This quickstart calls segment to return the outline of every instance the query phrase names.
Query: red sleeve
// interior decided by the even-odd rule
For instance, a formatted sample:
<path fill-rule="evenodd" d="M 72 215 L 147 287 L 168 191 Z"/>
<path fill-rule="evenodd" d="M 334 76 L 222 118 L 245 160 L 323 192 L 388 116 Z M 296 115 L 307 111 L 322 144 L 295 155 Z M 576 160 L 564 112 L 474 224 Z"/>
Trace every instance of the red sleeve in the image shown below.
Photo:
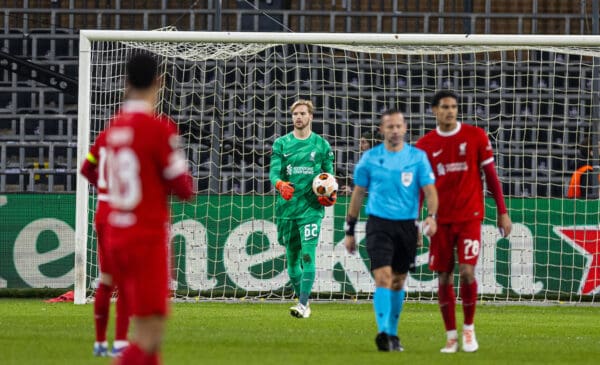
<path fill-rule="evenodd" d="M 479 137 L 478 137 L 480 141 L 479 146 L 479 155 L 480 167 L 484 167 L 486 164 L 493 163 L 493 150 L 490 142 L 488 137 L 486 133 L 483 129 L 477 127 L 477 131 L 479 132 Z"/>
<path fill-rule="evenodd" d="M 170 181 L 171 188 L 174 193 L 182 200 L 189 200 L 193 196 L 194 192 L 193 186 L 193 182 L 192 178 L 190 174 L 186 173 L 179 176 Z"/>
<path fill-rule="evenodd" d="M 83 164 L 80 171 L 83 176 L 88 180 L 88 182 L 95 186 L 97 186 L 98 176 L 98 172 L 97 167 L 99 167 L 95 164 L 94 164 L 87 159 L 86 159 Z"/>
<path fill-rule="evenodd" d="M 165 135 L 168 136 L 166 143 L 160 147 L 159 156 L 162 174 L 165 179 L 170 190 L 176 194 L 181 200 L 187 200 L 191 198 L 194 193 L 191 174 L 190 174 L 187 161 L 184 153 L 181 147 L 181 138 L 177 133 L 174 123 L 169 119 L 163 124 L 165 127 Z"/>
<path fill-rule="evenodd" d="M 483 169 L 485 174 L 487 186 L 490 191 L 491 192 L 496 203 L 497 209 L 499 214 L 503 214 L 507 213 L 507 209 L 505 205 L 504 198 L 502 190 L 496 171 L 494 161 L 483 166 Z"/>
<path fill-rule="evenodd" d="M 83 176 L 93 185 L 97 187 L 98 177 L 99 171 L 98 173 L 99 152 L 100 148 L 105 145 L 105 134 L 106 134 L 103 130 L 98 136 L 90 149 L 82 166 L 80 171 Z"/>

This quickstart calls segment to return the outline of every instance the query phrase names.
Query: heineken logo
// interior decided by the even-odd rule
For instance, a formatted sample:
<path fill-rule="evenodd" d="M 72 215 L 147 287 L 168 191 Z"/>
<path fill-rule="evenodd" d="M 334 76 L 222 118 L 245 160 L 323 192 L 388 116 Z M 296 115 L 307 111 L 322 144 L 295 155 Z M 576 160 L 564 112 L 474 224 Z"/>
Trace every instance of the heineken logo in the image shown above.
<path fill-rule="evenodd" d="M 266 198 L 260 206 L 250 197 L 215 198 L 202 196 L 197 198 L 197 207 L 205 207 L 205 212 L 199 213 L 187 204 L 173 205 L 175 216 L 191 216 L 201 214 L 198 218 L 181 220 L 174 223 L 171 235 L 177 259 L 179 289 L 209 290 L 214 288 L 231 287 L 251 291 L 280 290 L 289 280 L 285 265 L 285 248 L 278 243 L 273 213 L 274 197 Z M 595 225 L 573 225 L 523 224 L 516 219 L 509 239 L 503 239 L 493 224 L 483 224 L 480 256 L 476 272 L 480 293 L 504 295 L 508 292 L 521 295 L 560 293 L 591 295 L 600 293 L 600 227 Z M 67 287 L 74 283 L 75 217 L 75 196 L 68 194 L 39 195 L 19 194 L 0 197 L 0 247 L 3 253 L 0 257 L 0 287 L 18 288 Z M 346 202 L 343 196 L 335 207 L 327 208 L 322 224 L 316 260 L 317 274 L 314 292 L 338 292 L 345 290 L 373 292 L 374 284 L 365 250 L 361 250 L 362 255 L 349 255 L 343 245 L 344 234 L 342 228 Z M 428 252 L 426 248 L 418 251 L 415 274 L 411 274 L 407 282 L 409 291 L 435 292 L 437 285 L 436 275 L 428 269 Z M 562 222 L 565 218 L 550 210 L 537 211 L 537 222 L 555 219 Z M 87 273 L 97 274 L 96 258 L 91 249 L 95 242 L 89 241 Z M 364 246 L 365 222 L 358 222 L 356 229 L 357 238 Z"/>

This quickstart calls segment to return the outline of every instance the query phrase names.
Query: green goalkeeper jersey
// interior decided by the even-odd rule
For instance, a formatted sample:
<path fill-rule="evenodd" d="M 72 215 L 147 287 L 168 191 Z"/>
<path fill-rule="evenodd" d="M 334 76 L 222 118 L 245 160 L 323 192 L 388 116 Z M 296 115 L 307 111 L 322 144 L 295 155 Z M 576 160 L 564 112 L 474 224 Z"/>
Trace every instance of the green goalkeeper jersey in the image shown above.
<path fill-rule="evenodd" d="M 274 187 L 279 179 L 294 184 L 295 190 L 293 196 L 288 202 L 278 194 L 276 205 L 276 218 L 281 219 L 295 219 L 313 217 L 323 218 L 324 214 L 324 207 L 320 205 L 312 189 L 313 178 L 323 171 L 333 174 L 333 153 L 329 144 L 325 139 L 313 132 L 307 139 L 302 140 L 298 139 L 291 133 L 276 139 L 273 145 L 272 152 L 269 178 Z"/>

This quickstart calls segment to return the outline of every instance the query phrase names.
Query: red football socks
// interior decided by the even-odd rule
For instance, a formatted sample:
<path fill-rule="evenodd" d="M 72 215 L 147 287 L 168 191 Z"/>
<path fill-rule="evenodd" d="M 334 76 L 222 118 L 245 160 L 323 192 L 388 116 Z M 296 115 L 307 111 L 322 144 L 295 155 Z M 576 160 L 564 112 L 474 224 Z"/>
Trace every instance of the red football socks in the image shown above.
<path fill-rule="evenodd" d="M 456 318 L 455 314 L 456 298 L 454 292 L 454 288 L 452 284 L 446 285 L 439 285 L 438 292 L 438 300 L 440 308 L 446 331 L 456 330 Z"/>
<path fill-rule="evenodd" d="M 106 331 L 107 327 L 110 304 L 110 300 L 112 295 L 112 287 L 108 286 L 104 284 L 100 283 L 96 291 L 94 305 L 94 313 L 96 333 L 96 342 L 102 342 L 106 341 Z"/>
<path fill-rule="evenodd" d="M 115 340 L 127 341 L 128 330 L 129 326 L 129 318 L 127 298 L 121 289 L 118 297 L 116 305 L 116 331 Z"/>
<path fill-rule="evenodd" d="M 476 306 L 477 296 L 477 282 L 473 281 L 471 284 L 461 283 L 460 292 L 462 300 L 464 316 L 464 325 L 470 325 L 474 323 L 474 318 Z"/>

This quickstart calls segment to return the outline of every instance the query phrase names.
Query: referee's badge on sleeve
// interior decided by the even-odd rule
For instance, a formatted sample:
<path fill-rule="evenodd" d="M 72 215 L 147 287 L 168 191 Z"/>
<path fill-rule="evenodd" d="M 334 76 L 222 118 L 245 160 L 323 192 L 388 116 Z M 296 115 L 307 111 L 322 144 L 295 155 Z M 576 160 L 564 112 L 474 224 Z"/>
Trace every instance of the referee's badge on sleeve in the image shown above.
<path fill-rule="evenodd" d="M 413 173 L 411 172 L 402 172 L 401 176 L 402 184 L 406 187 L 410 186 L 413 180 Z"/>

